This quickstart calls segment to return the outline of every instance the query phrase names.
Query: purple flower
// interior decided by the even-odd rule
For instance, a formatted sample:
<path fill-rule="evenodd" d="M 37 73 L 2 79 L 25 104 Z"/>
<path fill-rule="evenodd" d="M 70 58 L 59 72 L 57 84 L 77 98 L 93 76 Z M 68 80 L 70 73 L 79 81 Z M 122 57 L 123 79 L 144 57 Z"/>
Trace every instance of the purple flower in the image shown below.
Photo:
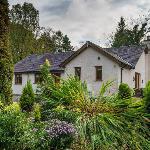
<path fill-rule="evenodd" d="M 73 124 L 65 122 L 65 121 L 56 120 L 52 120 L 49 124 L 49 127 L 46 128 L 46 131 L 51 138 L 56 138 L 62 135 L 74 135 L 76 132 L 76 130 L 74 126 L 73 125 Z"/>

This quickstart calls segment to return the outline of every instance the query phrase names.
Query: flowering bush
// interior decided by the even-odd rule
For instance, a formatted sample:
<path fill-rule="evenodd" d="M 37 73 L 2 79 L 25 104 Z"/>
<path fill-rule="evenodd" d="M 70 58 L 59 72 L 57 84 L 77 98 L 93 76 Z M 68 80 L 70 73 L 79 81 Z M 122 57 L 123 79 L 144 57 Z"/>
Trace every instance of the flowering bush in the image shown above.
<path fill-rule="evenodd" d="M 46 129 L 47 132 L 51 140 L 51 148 L 54 149 L 59 149 L 64 148 L 62 149 L 69 148 L 71 144 L 74 139 L 76 132 L 76 130 L 73 124 L 65 122 L 65 121 L 56 120 L 52 120 L 49 124 L 47 128 Z"/>

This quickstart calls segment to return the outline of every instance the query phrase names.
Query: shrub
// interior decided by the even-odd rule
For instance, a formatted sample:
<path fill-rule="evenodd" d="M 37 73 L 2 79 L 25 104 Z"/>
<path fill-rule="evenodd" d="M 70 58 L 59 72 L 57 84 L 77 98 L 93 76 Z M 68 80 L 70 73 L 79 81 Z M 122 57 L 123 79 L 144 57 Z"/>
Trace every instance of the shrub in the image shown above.
<path fill-rule="evenodd" d="M 25 132 L 25 131 L 29 131 L 27 130 L 28 126 L 28 122 L 25 116 L 22 112 L 19 112 L 18 106 L 17 104 L 13 104 L 4 108 L 4 111 L 1 111 L 0 114 L 0 145 L 1 149 L 21 149 L 21 147 L 20 140 L 22 136 Z"/>
<path fill-rule="evenodd" d="M 4 110 L 5 112 L 10 113 L 15 113 L 13 114 L 17 113 L 15 114 L 20 113 L 21 110 L 19 104 L 16 102 L 12 103 L 12 104 L 5 107 Z"/>
<path fill-rule="evenodd" d="M 40 104 L 36 103 L 35 105 L 34 103 L 33 112 L 35 121 L 40 121 L 41 117 L 41 108 Z"/>
<path fill-rule="evenodd" d="M 133 92 L 132 89 L 127 85 L 129 84 L 121 83 L 119 87 L 119 93 L 118 94 L 119 98 L 124 99 L 129 99 L 133 96 Z"/>
<path fill-rule="evenodd" d="M 22 92 L 22 94 L 20 98 L 20 102 L 19 100 L 21 108 L 23 111 L 31 111 L 34 104 L 35 99 L 35 95 L 33 90 L 32 85 L 30 81 L 27 81 L 27 83 L 24 88 Z"/>
<path fill-rule="evenodd" d="M 28 118 L 27 118 L 26 114 L 22 112 L 19 108 L 19 106 L 17 103 L 13 103 L 13 104 L 8 106 L 3 109 L 5 110 L 0 111 L 0 149 L 13 150 L 26 150 L 45 149 L 49 149 L 47 139 L 47 134 L 45 128 L 45 124 L 43 123 L 38 123 L 38 124 L 33 122 L 32 119 Z"/>
<path fill-rule="evenodd" d="M 148 113 L 150 113 L 150 81 L 148 81 L 148 84 L 147 82 L 146 86 L 144 90 L 144 94 L 143 92 L 144 96 L 145 108 Z"/>

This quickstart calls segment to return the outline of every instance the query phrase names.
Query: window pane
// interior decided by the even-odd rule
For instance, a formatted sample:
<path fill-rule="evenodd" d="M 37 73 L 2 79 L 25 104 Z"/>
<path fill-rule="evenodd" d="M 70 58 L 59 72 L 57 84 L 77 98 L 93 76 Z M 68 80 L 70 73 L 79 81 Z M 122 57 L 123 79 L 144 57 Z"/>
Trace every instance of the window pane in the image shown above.
<path fill-rule="evenodd" d="M 75 67 L 75 76 L 79 78 L 80 80 L 81 76 L 81 67 Z"/>
<path fill-rule="evenodd" d="M 41 77 L 40 74 L 35 74 L 35 83 L 39 83 L 41 81 Z"/>
<path fill-rule="evenodd" d="M 22 74 L 15 74 L 15 84 L 22 84 Z"/>
<path fill-rule="evenodd" d="M 96 66 L 96 81 L 101 81 L 102 79 L 102 66 Z"/>
<path fill-rule="evenodd" d="M 60 73 L 54 73 L 52 74 L 54 78 L 56 84 L 59 83 L 60 83 L 60 79 L 61 75 Z"/>

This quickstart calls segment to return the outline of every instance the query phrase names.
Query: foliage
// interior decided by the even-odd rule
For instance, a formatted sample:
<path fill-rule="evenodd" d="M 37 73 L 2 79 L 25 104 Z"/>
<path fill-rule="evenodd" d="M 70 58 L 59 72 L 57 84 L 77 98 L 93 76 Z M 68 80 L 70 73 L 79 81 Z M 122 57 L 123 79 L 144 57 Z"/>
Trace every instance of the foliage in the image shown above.
<path fill-rule="evenodd" d="M 114 47 L 126 46 L 135 45 L 140 45 L 140 43 L 142 39 L 145 35 L 147 30 L 147 23 L 143 22 L 145 23 L 139 24 L 135 24 L 131 29 L 127 26 L 124 18 L 122 16 L 119 23 L 118 21 L 118 26 L 115 33 L 114 34 L 112 38 L 112 42 L 111 46 Z"/>
<path fill-rule="evenodd" d="M 10 41 L 10 49 L 12 50 L 13 58 L 13 62 L 16 63 L 21 60 L 27 56 L 31 54 L 37 53 L 36 48 L 35 50 L 36 39 L 34 33 L 28 29 L 26 29 L 23 25 L 17 24 L 13 22 L 11 22 L 10 25 L 10 37 L 9 35 Z"/>
<path fill-rule="evenodd" d="M 8 5 L 8 1 L 6 0 L 2 0 L 0 4 L 0 95 L 3 95 L 3 100 L 4 104 L 8 104 L 12 103 L 12 91 L 11 86 L 12 88 L 13 71 L 12 57 L 11 52 L 9 48 L 9 18 L 8 14 L 9 12 Z"/>
<path fill-rule="evenodd" d="M 14 149 L 17 150 L 23 150 L 27 149 L 29 150 L 44 149 L 48 149 L 48 144 L 47 133 L 45 129 L 45 124 L 42 123 L 36 124 L 29 118 L 25 115 L 27 114 L 21 112 L 17 103 L 13 103 L 13 104 L 4 108 L 4 111 L 0 111 L 0 143 L 1 149 L 5 149 L 10 150 Z"/>
<path fill-rule="evenodd" d="M 107 96 L 105 93 L 113 82 L 108 82 L 104 84 L 100 90 L 100 95 L 96 98 L 90 97 L 88 91 L 86 84 L 73 77 L 70 77 L 66 80 L 61 80 L 59 86 L 53 83 L 53 79 L 49 72 L 49 66 L 45 70 L 44 78 L 47 80 L 41 84 L 40 91 L 40 97 L 44 113 L 48 113 L 47 114 L 46 120 L 56 119 L 58 118 L 63 121 L 67 121 L 67 117 L 69 118 L 69 122 L 74 123 L 77 129 L 78 134 L 76 139 L 73 141 L 73 145 L 78 149 L 92 150 L 107 149 L 112 149 L 116 150 L 125 149 L 139 149 L 148 150 L 150 147 L 149 133 L 148 128 L 145 122 L 145 116 L 142 110 L 142 103 L 137 103 L 134 99 L 134 102 L 131 97 L 132 95 L 131 89 L 126 85 L 122 84 L 123 85 L 120 91 L 123 91 L 122 96 L 124 97 L 119 99 L 117 95 Z M 131 98 L 125 101 L 124 102 L 124 98 Z M 66 112 L 70 113 L 71 117 Z M 74 119 L 71 118 L 74 116 Z"/>
<path fill-rule="evenodd" d="M 39 123 L 32 122 L 32 119 L 31 121 L 30 119 L 29 124 L 30 122 L 28 130 L 23 134 L 20 140 L 22 144 L 24 149 L 34 150 L 49 149 L 50 142 L 50 138 L 48 136 L 46 129 L 46 123 L 42 122 L 37 122 Z M 22 150 L 21 148 L 20 150 Z"/>
<path fill-rule="evenodd" d="M 22 25 L 25 29 L 29 29 L 31 31 L 37 31 L 35 30 L 39 28 L 39 11 L 34 8 L 33 4 L 24 2 L 25 3 L 21 6 L 20 4 L 13 5 L 11 10 L 10 11 L 10 17 L 12 22 L 16 24 Z"/>
<path fill-rule="evenodd" d="M 129 84 L 121 83 L 119 87 L 119 93 L 118 94 L 119 98 L 124 99 L 130 99 L 133 95 L 133 90 L 127 85 Z"/>
<path fill-rule="evenodd" d="M 35 95 L 33 89 L 32 90 L 32 85 L 30 81 L 27 81 L 27 83 L 23 89 L 22 94 L 19 101 L 21 108 L 23 111 L 31 111 L 34 104 L 35 99 Z"/>
<path fill-rule="evenodd" d="M 70 51 L 74 48 L 71 46 L 71 41 L 69 39 L 67 35 L 64 35 L 62 41 L 62 50 L 60 51 Z"/>
<path fill-rule="evenodd" d="M 13 104 L 5 108 L 5 111 L 1 111 L 0 114 L 0 144 L 2 149 L 20 149 L 18 148 L 22 145 L 19 145 L 19 140 L 22 135 L 24 131 L 27 127 L 27 123 L 24 115 L 20 112 L 18 112 L 18 107 L 17 109 L 13 106 L 17 104 Z"/>
<path fill-rule="evenodd" d="M 31 54 L 41 54 L 47 52 L 60 52 L 73 50 L 72 49 L 71 43 L 67 35 L 62 35 L 64 34 L 60 31 L 54 31 L 50 28 L 47 29 L 39 26 L 39 11 L 32 5 L 34 4 L 24 2 L 23 5 L 17 4 L 12 6 L 12 7 L 9 14 L 11 22 L 10 23 L 10 33 L 9 37 L 10 41 L 10 48 L 12 52 L 13 56 L 13 62 L 16 63 L 21 60 L 27 56 Z"/>
<path fill-rule="evenodd" d="M 42 110 L 42 118 L 45 119 L 50 117 L 51 116 L 59 116 L 66 115 L 69 117 L 63 117 L 67 119 L 67 121 L 71 119 L 72 118 L 73 120 L 75 119 L 68 114 L 72 114 L 74 117 L 77 116 L 73 113 L 66 111 L 68 110 L 58 112 L 56 108 L 59 108 L 59 106 L 64 105 L 62 106 L 73 107 L 71 106 L 75 104 L 75 101 L 77 101 L 80 99 L 84 100 L 86 98 L 85 96 L 89 97 L 86 84 L 82 83 L 77 79 L 76 79 L 73 77 L 69 77 L 68 80 L 61 80 L 61 82 L 59 85 L 55 84 L 53 77 L 49 72 L 50 66 L 45 63 L 42 67 L 41 72 L 42 81 L 39 86 L 39 97 L 38 97 L 40 104 L 41 102 Z M 84 93 L 85 92 L 87 93 Z"/>
<path fill-rule="evenodd" d="M 16 102 L 15 102 L 10 105 L 5 107 L 4 111 L 7 113 L 13 113 L 16 114 L 14 113 L 18 114 L 21 110 L 21 109 L 18 103 Z"/>
<path fill-rule="evenodd" d="M 34 117 L 35 121 L 40 121 L 41 117 L 41 106 L 37 103 L 33 105 L 35 106 L 33 108 Z"/>
<path fill-rule="evenodd" d="M 145 108 L 148 114 L 149 112 L 150 114 L 150 82 L 149 80 L 144 90 L 144 96 Z"/>
<path fill-rule="evenodd" d="M 107 82 L 102 84 L 101 89 L 100 87 L 99 97 L 104 97 L 104 94 L 106 94 L 107 90 L 112 86 L 114 81 L 107 81 Z"/>
<path fill-rule="evenodd" d="M 19 61 L 27 56 L 31 54 L 36 53 L 35 47 L 36 41 L 36 37 L 35 33 L 39 30 L 39 12 L 34 7 L 31 3 L 26 3 L 26 1 L 23 5 L 17 4 L 12 6 L 12 8 L 10 11 L 10 17 L 11 21 L 10 26 L 10 37 L 9 35 L 10 41 L 10 47 L 12 51 L 14 64 L 15 63 Z"/>
<path fill-rule="evenodd" d="M 71 43 L 67 35 L 62 35 L 64 34 L 60 31 L 54 31 L 50 28 L 46 29 L 44 27 L 41 31 L 41 35 L 40 36 L 38 40 L 37 38 L 38 43 L 37 41 L 37 46 L 39 50 L 39 53 L 50 52 L 61 52 L 70 51 L 74 48 L 71 45 Z"/>
<path fill-rule="evenodd" d="M 4 106 L 4 105 L 0 100 L 0 111 L 3 110 Z"/>

